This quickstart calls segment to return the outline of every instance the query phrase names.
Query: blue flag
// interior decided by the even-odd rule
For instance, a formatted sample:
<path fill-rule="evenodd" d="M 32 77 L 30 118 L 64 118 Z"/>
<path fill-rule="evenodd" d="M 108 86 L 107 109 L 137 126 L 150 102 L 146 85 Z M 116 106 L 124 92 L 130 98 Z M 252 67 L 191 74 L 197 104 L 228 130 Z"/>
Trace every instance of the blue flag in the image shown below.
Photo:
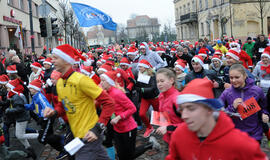
<path fill-rule="evenodd" d="M 76 15 L 78 19 L 79 23 L 81 27 L 90 27 L 96 25 L 102 25 L 104 29 L 106 29 L 114 31 L 116 30 L 117 24 L 114 22 L 113 22 L 111 17 L 99 10 L 90 6 L 84 4 L 78 3 L 71 3 L 71 4 Z"/>

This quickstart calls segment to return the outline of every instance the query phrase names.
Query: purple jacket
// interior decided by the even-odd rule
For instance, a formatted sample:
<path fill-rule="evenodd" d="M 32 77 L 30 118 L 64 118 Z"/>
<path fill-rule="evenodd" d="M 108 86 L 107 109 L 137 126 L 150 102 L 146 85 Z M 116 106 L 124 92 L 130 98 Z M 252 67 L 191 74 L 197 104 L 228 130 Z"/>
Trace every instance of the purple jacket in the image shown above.
<path fill-rule="evenodd" d="M 260 106 L 261 107 L 261 111 L 254 114 L 247 118 L 243 120 L 241 120 L 237 117 L 231 117 L 234 123 L 236 128 L 240 129 L 242 131 L 246 132 L 252 137 L 257 140 L 261 140 L 262 138 L 263 131 L 262 127 L 261 114 L 264 113 L 269 115 L 268 111 L 266 109 L 267 101 L 262 89 L 254 84 L 254 80 L 250 78 L 247 78 L 245 87 L 240 89 L 241 88 L 236 88 L 232 87 L 225 90 L 220 97 L 224 104 L 226 109 L 227 110 L 231 112 L 237 112 L 237 111 L 233 106 L 233 101 L 237 98 L 242 98 L 244 101 L 249 99 L 252 97 L 254 97 Z"/>

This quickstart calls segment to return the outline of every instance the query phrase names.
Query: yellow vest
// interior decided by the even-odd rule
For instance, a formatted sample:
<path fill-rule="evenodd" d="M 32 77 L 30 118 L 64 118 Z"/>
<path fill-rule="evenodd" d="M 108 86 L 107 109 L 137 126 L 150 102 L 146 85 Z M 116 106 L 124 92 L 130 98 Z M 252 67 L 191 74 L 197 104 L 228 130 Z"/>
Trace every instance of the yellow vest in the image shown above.
<path fill-rule="evenodd" d="M 74 72 L 67 80 L 59 79 L 56 86 L 57 88 L 58 99 L 63 105 L 66 112 L 71 130 L 75 138 L 76 137 L 83 138 L 90 129 L 94 127 L 97 122 L 99 118 L 96 112 L 96 109 L 94 104 L 94 100 L 101 94 L 102 90 L 100 87 L 98 87 L 92 79 L 78 72 Z"/>

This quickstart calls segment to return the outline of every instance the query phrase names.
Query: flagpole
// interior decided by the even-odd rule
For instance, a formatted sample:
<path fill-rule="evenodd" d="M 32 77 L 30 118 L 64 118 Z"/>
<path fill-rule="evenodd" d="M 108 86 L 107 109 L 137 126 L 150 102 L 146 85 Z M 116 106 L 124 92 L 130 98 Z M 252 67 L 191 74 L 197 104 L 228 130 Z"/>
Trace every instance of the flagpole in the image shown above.
<path fill-rule="evenodd" d="M 19 25 L 20 29 L 20 33 L 22 44 L 22 60 L 24 64 L 25 58 L 25 56 L 24 58 L 25 54 L 24 47 L 24 42 L 23 44 L 24 41 L 22 28 L 22 24 Z M 23 51 L 24 51 L 24 52 L 23 53 Z"/>

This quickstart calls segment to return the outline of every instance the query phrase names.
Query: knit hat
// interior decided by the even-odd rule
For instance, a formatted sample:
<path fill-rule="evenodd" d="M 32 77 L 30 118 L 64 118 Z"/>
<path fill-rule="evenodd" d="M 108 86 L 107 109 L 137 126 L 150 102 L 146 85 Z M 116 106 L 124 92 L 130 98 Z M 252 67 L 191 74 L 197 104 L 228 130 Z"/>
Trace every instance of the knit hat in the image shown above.
<path fill-rule="evenodd" d="M 264 56 L 270 59 L 270 47 L 266 47 L 263 52 L 261 56 L 262 58 Z"/>
<path fill-rule="evenodd" d="M 204 62 L 203 57 L 199 55 L 195 55 L 192 59 L 192 61 L 198 63 L 202 66 L 204 66 Z"/>
<path fill-rule="evenodd" d="M 154 68 L 152 66 L 147 60 L 143 59 L 140 61 L 139 60 L 138 66 L 141 66 L 145 68 Z"/>
<path fill-rule="evenodd" d="M 45 64 L 52 65 L 52 58 L 48 57 L 48 59 L 47 57 L 43 63 L 43 66 Z"/>
<path fill-rule="evenodd" d="M 41 91 L 42 87 L 43 84 L 42 84 L 41 80 L 37 79 L 36 79 L 31 82 L 30 83 L 28 86 L 28 88 L 30 88 L 34 89 L 38 91 Z"/>
<path fill-rule="evenodd" d="M 221 60 L 219 55 L 215 54 L 214 54 L 211 60 L 213 63 L 213 60 L 217 60 L 218 61 L 222 64 L 222 60 Z"/>
<path fill-rule="evenodd" d="M 50 78 L 57 80 L 61 77 L 61 73 L 55 70 L 53 70 L 53 72 L 51 74 Z"/>
<path fill-rule="evenodd" d="M 9 77 L 8 76 L 3 74 L 4 75 L 0 75 L 0 84 L 7 84 L 9 80 Z"/>
<path fill-rule="evenodd" d="M 205 49 L 203 48 L 201 48 L 198 53 L 198 55 L 199 55 L 203 57 L 207 57 L 207 53 Z"/>
<path fill-rule="evenodd" d="M 81 69 L 81 73 L 82 73 L 89 76 L 93 70 L 93 67 L 91 66 L 82 66 Z"/>
<path fill-rule="evenodd" d="M 120 62 L 120 65 L 125 65 L 129 66 L 130 64 L 129 60 L 125 57 L 123 57 Z"/>
<path fill-rule="evenodd" d="M 103 77 L 105 80 L 106 78 L 106 80 L 110 85 L 115 86 L 115 84 L 114 80 L 115 80 L 121 76 L 120 73 L 118 73 L 114 71 L 111 71 L 107 72 L 103 74 L 102 73 L 100 77 Z"/>
<path fill-rule="evenodd" d="M 6 72 L 9 73 L 17 73 L 16 65 L 11 65 L 7 67 Z"/>
<path fill-rule="evenodd" d="M 75 57 L 76 55 L 83 60 L 85 60 L 85 56 L 84 58 L 80 53 L 79 54 L 77 50 L 68 44 L 63 44 L 65 45 L 61 45 L 53 49 L 52 53 L 55 54 L 60 57 L 68 63 L 73 64 L 75 63 Z"/>
<path fill-rule="evenodd" d="M 175 67 L 176 67 L 183 71 L 185 70 L 186 65 L 187 64 L 183 63 L 183 61 L 177 61 Z"/>
<path fill-rule="evenodd" d="M 239 53 L 235 50 L 234 49 L 230 49 L 226 54 L 226 56 L 229 56 L 238 61 L 239 61 L 240 57 L 239 58 Z"/>
<path fill-rule="evenodd" d="M 42 69 L 42 67 L 40 63 L 36 62 L 32 63 L 30 66 L 30 67 L 40 70 L 38 69 Z"/>
<path fill-rule="evenodd" d="M 206 105 L 212 109 L 214 110 L 218 110 L 222 108 L 223 106 L 222 102 L 219 100 L 214 98 L 213 88 L 213 84 L 212 81 L 208 80 L 207 78 L 201 79 L 197 78 L 199 79 L 195 79 L 188 83 L 184 89 L 182 91 L 177 98 L 177 104 L 180 105 L 184 103 L 201 103 Z"/>
<path fill-rule="evenodd" d="M 100 67 L 98 70 L 98 71 L 109 72 L 107 71 L 112 71 L 112 66 L 107 64 L 104 64 L 101 66 Z"/>

